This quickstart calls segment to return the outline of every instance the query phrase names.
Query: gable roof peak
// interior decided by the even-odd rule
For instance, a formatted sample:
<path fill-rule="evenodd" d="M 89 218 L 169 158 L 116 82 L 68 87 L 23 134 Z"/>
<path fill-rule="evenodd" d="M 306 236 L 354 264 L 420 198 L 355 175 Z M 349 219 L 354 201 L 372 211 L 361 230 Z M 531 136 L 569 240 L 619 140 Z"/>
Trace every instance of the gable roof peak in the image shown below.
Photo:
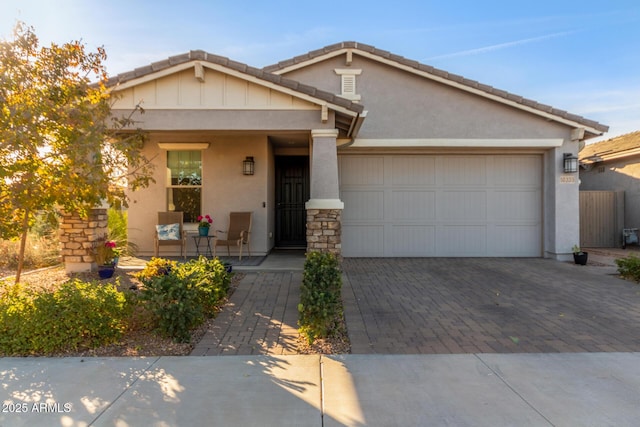
<path fill-rule="evenodd" d="M 121 73 L 107 80 L 106 86 L 117 90 L 117 86 L 127 83 L 135 84 L 138 79 L 152 78 L 155 73 L 166 71 L 170 72 L 171 68 L 192 62 L 199 61 L 224 67 L 230 71 L 238 73 L 252 79 L 261 80 L 267 84 L 271 84 L 295 91 L 315 98 L 319 101 L 344 108 L 357 114 L 364 113 L 364 107 L 347 99 L 285 77 L 270 73 L 262 69 L 256 68 L 240 62 L 234 61 L 229 58 L 209 53 L 203 50 L 192 50 L 186 53 L 176 55 L 127 72 Z"/>
<path fill-rule="evenodd" d="M 352 41 L 346 41 L 329 45 L 319 49 L 264 67 L 264 71 L 277 74 L 284 74 L 289 71 L 300 68 L 328 57 L 338 56 L 348 49 L 360 52 L 369 58 L 395 66 L 448 85 L 492 99 L 549 119 L 563 123 L 575 128 L 584 127 L 588 133 L 585 138 L 598 136 L 608 131 L 609 127 L 600 123 L 536 101 L 454 74 L 448 72 L 363 43 Z"/>

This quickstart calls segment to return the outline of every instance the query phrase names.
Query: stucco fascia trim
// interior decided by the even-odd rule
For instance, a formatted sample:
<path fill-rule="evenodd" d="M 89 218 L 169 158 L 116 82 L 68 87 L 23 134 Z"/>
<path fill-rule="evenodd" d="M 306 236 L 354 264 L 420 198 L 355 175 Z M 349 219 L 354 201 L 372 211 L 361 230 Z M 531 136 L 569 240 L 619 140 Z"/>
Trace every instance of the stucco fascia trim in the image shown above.
<path fill-rule="evenodd" d="M 342 55 L 350 51 L 354 52 L 354 48 L 342 48 L 313 58 L 305 61 L 287 66 L 283 68 L 271 71 L 271 74 L 282 75 L 295 70 L 306 67 L 313 64 L 321 62 L 334 57 Z"/>
<path fill-rule="evenodd" d="M 344 209 L 344 204 L 341 200 L 337 199 L 311 199 L 305 203 L 305 210 L 318 209 Z"/>
<path fill-rule="evenodd" d="M 483 148 L 487 147 L 514 148 L 554 148 L 563 146 L 564 140 L 560 138 L 554 139 L 448 139 L 444 138 L 426 139 L 376 139 L 356 138 L 351 146 L 354 148 L 364 147 L 379 148 L 387 147 L 391 148 L 406 147 L 455 147 L 474 148 L 479 147 Z"/>
<path fill-rule="evenodd" d="M 184 63 L 171 66 L 171 67 L 138 77 L 122 83 L 118 83 L 112 87 L 109 88 L 111 92 L 115 92 L 116 93 L 123 90 L 159 79 L 194 67 L 194 61 Z M 195 70 L 194 72 L 194 79 L 195 77 Z"/>
<path fill-rule="evenodd" d="M 174 143 L 161 142 L 157 144 L 159 148 L 165 150 L 177 151 L 180 150 L 204 150 L 209 149 L 210 143 L 206 142 L 200 143 L 182 143 L 178 142 Z"/>

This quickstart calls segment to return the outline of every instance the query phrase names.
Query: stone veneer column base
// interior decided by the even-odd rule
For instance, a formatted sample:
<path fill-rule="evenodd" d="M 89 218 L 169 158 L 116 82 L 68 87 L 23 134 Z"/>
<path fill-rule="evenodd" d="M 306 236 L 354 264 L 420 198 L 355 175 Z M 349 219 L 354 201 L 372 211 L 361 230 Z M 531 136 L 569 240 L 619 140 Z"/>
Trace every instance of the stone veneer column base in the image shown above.
<path fill-rule="evenodd" d="M 307 243 L 307 251 L 310 252 L 316 251 L 333 253 L 341 260 L 341 209 L 307 209 L 306 237 Z"/>
<path fill-rule="evenodd" d="M 94 251 L 95 242 L 106 237 L 108 229 L 107 226 L 107 210 L 100 208 L 91 210 L 88 218 L 83 218 L 75 213 L 63 213 L 59 231 L 60 237 L 62 259 L 65 265 L 66 273 L 85 272 L 96 270 Z"/>

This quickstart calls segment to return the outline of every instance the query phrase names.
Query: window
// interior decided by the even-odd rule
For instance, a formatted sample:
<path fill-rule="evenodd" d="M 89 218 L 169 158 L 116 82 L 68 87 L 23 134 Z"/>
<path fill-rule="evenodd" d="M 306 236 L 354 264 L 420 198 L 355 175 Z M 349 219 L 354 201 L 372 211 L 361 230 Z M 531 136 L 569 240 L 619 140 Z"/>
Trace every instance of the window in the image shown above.
<path fill-rule="evenodd" d="M 202 180 L 202 168 L 201 151 L 167 151 L 167 211 L 182 211 L 184 214 L 184 222 L 197 222 L 197 218 L 200 214 L 201 210 Z"/>

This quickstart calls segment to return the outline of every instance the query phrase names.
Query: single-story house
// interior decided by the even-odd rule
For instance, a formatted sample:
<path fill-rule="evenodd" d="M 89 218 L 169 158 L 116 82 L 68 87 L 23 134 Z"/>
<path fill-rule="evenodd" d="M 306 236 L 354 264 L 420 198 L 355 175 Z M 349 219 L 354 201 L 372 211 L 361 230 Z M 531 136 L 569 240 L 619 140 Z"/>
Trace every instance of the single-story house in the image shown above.
<path fill-rule="evenodd" d="M 615 191 L 624 192 L 624 228 L 640 228 L 640 130 L 607 140 L 587 145 L 579 152 L 580 172 L 580 191 Z"/>
<path fill-rule="evenodd" d="M 108 84 L 119 97 L 113 108 L 116 114 L 129 112 L 141 101 L 145 112 L 139 125 L 151 135 L 143 153 L 156 163 L 155 185 L 130 194 L 129 235 L 143 254 L 151 255 L 158 211 L 184 211 L 186 226 L 195 229 L 197 215 L 212 215 L 215 230 L 226 230 L 230 211 L 252 211 L 251 254 L 266 254 L 275 247 L 301 247 L 339 252 L 346 257 L 568 257 L 579 238 L 577 172 L 566 172 L 562 165 L 567 154 L 575 160 L 581 141 L 604 134 L 609 128 L 599 123 L 361 43 L 344 41 L 259 69 L 202 51 L 192 51 L 113 77 Z M 243 161 L 253 159 L 253 174 L 243 174 Z M 196 248 L 190 238 L 188 252 L 194 254 Z"/>

